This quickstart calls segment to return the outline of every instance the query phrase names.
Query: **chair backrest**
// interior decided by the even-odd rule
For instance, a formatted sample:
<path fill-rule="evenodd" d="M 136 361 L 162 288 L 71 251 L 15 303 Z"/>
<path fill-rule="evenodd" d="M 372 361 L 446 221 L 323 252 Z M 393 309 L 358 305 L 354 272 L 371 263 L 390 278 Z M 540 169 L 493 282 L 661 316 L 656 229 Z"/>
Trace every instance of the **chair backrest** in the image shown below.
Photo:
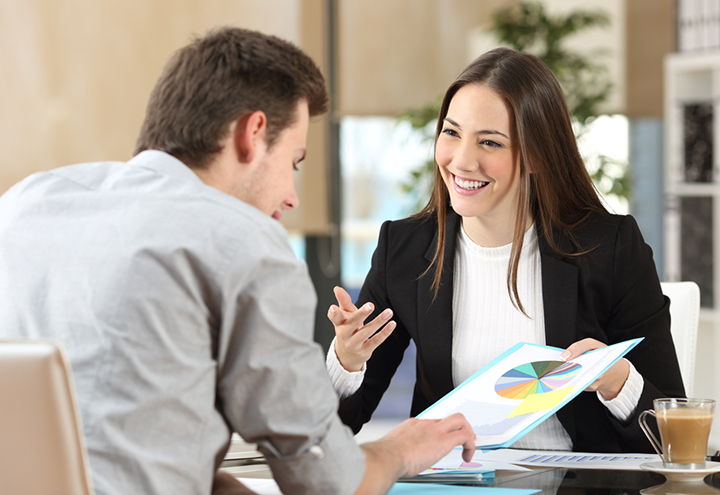
<path fill-rule="evenodd" d="M 698 285 L 693 282 L 661 282 L 662 291 L 670 300 L 671 331 L 687 396 L 692 398 L 697 337 L 700 303 L 700 293 Z"/>
<path fill-rule="evenodd" d="M 90 479 L 83 436 L 70 371 L 59 343 L 50 340 L 0 339 L 0 494 L 15 494 L 92 495 L 93 491 Z"/>

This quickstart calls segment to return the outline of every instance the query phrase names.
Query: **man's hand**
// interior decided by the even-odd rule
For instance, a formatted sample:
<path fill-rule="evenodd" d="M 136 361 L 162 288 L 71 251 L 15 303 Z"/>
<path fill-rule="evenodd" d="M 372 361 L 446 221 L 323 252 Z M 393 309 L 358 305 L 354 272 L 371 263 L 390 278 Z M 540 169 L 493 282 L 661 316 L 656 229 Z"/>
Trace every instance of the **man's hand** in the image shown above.
<path fill-rule="evenodd" d="M 404 471 L 400 476 L 414 476 L 438 461 L 457 445 L 463 445 L 463 459 L 467 462 L 471 461 L 476 449 L 474 442 L 476 437 L 470 425 L 462 414 L 457 413 L 440 420 L 424 420 L 413 418 L 406 420 L 386 435 L 382 440 L 393 442 L 400 452 L 400 456 L 405 460 Z"/>
<path fill-rule="evenodd" d="M 335 327 L 336 337 L 334 349 L 340 363 L 347 371 L 354 372 L 360 371 L 373 352 L 390 334 L 397 324 L 393 321 L 388 321 L 392 315 L 392 311 L 387 309 L 368 324 L 364 323 L 366 318 L 374 311 L 374 305 L 368 302 L 359 309 L 355 307 L 349 294 L 340 287 L 335 287 L 334 292 L 339 305 L 331 305 L 328 312 L 328 317 Z"/>
<path fill-rule="evenodd" d="M 361 445 L 366 455 L 366 468 L 364 477 L 356 495 L 385 494 L 397 479 L 402 476 L 413 476 L 437 462 L 456 446 L 463 445 L 463 459 L 469 462 L 475 451 L 475 435 L 470 425 L 462 414 L 457 413 L 441 420 L 421 420 L 414 418 L 405 421 L 378 441 Z"/>
<path fill-rule="evenodd" d="M 615 399 L 622 389 L 629 375 L 630 369 L 629 362 L 624 358 L 619 360 L 609 369 L 589 386 L 585 391 L 596 391 L 600 393 L 605 400 L 610 400 Z M 579 356 L 584 353 L 598 348 L 607 347 L 604 343 L 591 338 L 587 338 L 571 344 L 560 356 L 567 361 Z"/>

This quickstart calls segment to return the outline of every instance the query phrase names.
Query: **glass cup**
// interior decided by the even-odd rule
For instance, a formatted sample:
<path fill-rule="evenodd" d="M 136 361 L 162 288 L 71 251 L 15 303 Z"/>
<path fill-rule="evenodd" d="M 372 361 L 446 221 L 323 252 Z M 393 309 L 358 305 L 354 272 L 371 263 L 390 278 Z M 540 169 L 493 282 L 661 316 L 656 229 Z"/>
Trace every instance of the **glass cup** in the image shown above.
<path fill-rule="evenodd" d="M 639 417 L 639 424 L 656 451 L 661 456 L 665 468 L 686 469 L 704 469 L 708 440 L 713 421 L 715 401 L 710 399 L 680 398 L 663 398 L 653 400 L 653 410 L 647 410 L 642 412 Z M 660 443 L 647 424 L 647 415 L 655 416 L 662 441 Z"/>

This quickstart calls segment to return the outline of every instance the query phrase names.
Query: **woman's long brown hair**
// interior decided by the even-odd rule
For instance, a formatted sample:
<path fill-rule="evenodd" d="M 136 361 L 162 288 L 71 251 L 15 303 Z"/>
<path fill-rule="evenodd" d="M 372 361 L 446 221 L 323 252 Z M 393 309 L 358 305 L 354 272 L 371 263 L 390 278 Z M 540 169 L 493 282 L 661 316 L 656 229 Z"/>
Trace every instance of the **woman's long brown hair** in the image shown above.
<path fill-rule="evenodd" d="M 519 198 L 508 271 L 507 286 L 512 303 L 527 316 L 520 300 L 517 287 L 517 275 L 527 218 L 532 215 L 539 223 L 539 235 L 545 238 L 553 250 L 562 255 L 571 256 L 582 253 L 563 253 L 558 244 L 556 234 L 560 232 L 569 233 L 592 212 L 605 211 L 578 150 L 563 92 L 556 78 L 544 63 L 537 57 L 505 48 L 497 48 L 482 55 L 464 69 L 448 89 L 442 102 L 436 130 L 436 140 L 442 130 L 450 102 L 459 89 L 468 84 L 483 85 L 493 90 L 505 100 L 510 107 L 515 125 L 515 138 L 519 146 L 520 170 Z M 415 217 L 437 220 L 438 242 L 432 263 L 424 275 L 435 265 L 435 271 L 432 286 L 436 296 L 439 290 L 444 258 L 447 209 L 450 205 L 450 197 L 436 162 L 433 190 L 429 202 Z"/>

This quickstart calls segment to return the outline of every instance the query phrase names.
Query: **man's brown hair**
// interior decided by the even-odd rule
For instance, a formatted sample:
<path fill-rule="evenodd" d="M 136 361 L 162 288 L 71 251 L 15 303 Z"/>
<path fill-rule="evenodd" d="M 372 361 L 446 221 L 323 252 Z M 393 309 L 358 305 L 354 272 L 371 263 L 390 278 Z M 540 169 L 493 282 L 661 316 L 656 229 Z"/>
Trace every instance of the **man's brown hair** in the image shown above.
<path fill-rule="evenodd" d="M 310 117 L 327 112 L 328 97 L 323 76 L 312 59 L 292 44 L 279 38 L 254 31 L 237 28 L 222 28 L 212 31 L 176 52 L 166 66 L 150 96 L 145 118 L 136 146 L 135 154 L 148 149 L 165 151 L 192 167 L 201 168 L 206 166 L 221 149 L 220 143 L 228 131 L 229 124 L 244 115 L 259 110 L 267 115 L 267 146 L 271 148 L 283 130 L 295 122 L 297 104 L 303 99 L 308 104 Z"/>

